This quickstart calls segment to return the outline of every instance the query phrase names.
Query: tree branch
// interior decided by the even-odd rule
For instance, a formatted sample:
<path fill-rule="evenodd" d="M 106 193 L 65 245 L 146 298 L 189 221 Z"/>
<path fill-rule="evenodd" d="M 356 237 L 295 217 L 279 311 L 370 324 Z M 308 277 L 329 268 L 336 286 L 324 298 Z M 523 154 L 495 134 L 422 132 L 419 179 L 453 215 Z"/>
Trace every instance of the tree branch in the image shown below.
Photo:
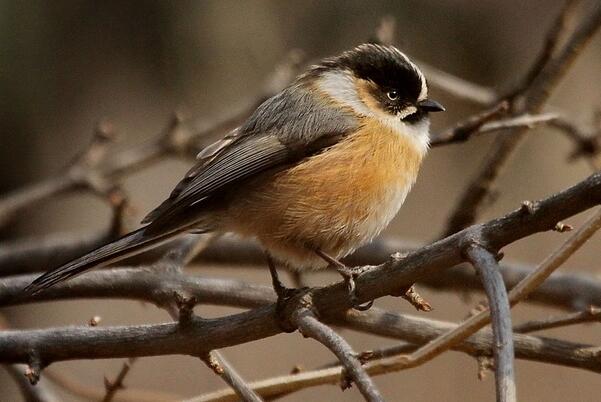
<path fill-rule="evenodd" d="M 18 385 L 25 402 L 58 402 L 59 400 L 46 386 L 45 384 L 32 385 L 24 374 L 26 367 L 22 365 L 5 365 L 4 367 Z"/>
<path fill-rule="evenodd" d="M 487 250 L 481 246 L 475 244 L 467 248 L 466 253 L 470 261 L 480 274 L 487 295 L 491 318 L 495 345 L 493 349 L 495 361 L 496 397 L 498 402 L 513 402 L 517 401 L 514 366 L 514 350 L 512 329 L 510 308 L 505 287 L 495 257 Z"/>
<path fill-rule="evenodd" d="M 566 73 L 568 68 L 597 31 L 601 25 L 601 6 L 597 5 L 585 18 L 579 25 L 556 57 L 541 56 L 540 60 L 547 61 L 534 78 L 525 80 L 529 83 L 528 88 L 520 89 L 520 93 L 525 93 L 524 105 L 513 112 L 521 114 L 526 113 L 538 114 L 546 102 L 552 90 Z M 473 223 L 490 193 L 494 182 L 501 172 L 509 158 L 525 136 L 527 128 L 519 128 L 511 131 L 511 133 L 498 138 L 485 158 L 485 162 L 479 173 L 468 185 L 456 205 L 449 218 L 447 226 L 444 232 L 445 237 Z M 552 29 L 548 37 L 547 43 L 555 41 L 557 29 Z M 562 23 L 564 17 L 560 16 L 555 26 Z M 562 15 L 571 12 L 569 7 L 562 11 Z M 541 53 L 547 54 L 547 45 Z M 510 97 L 516 99 L 515 94 Z M 514 100 L 513 105 L 517 104 Z"/>
<path fill-rule="evenodd" d="M 455 328 L 456 324 L 395 313 L 373 308 L 369 311 L 361 312 L 350 310 L 337 323 L 352 329 L 391 338 L 402 339 L 417 345 L 422 345 Z M 601 363 L 598 358 L 598 348 L 554 339 L 514 334 L 516 358 L 577 367 L 582 364 L 596 372 L 601 372 Z M 328 384 L 338 384 L 343 375 L 341 367 L 328 367 L 323 369 L 314 370 L 257 381 L 250 384 L 252 388 L 266 398 L 275 398 L 305 388 Z M 399 349 L 397 345 L 378 351 L 385 359 L 371 360 L 363 365 L 370 375 L 386 374 L 409 368 L 408 366 L 399 364 L 396 355 L 407 352 L 407 345 L 403 344 Z M 452 348 L 475 357 L 492 356 L 494 345 L 493 336 L 489 330 L 482 330 Z M 228 388 L 190 399 L 186 402 L 223 402 L 236 401 L 236 395 Z"/>
<path fill-rule="evenodd" d="M 274 315 L 274 305 L 219 319 L 204 320 L 193 318 L 187 326 L 186 334 L 191 332 L 199 337 L 193 342 L 183 342 L 175 324 L 106 328 L 74 328 L 28 331 L 6 331 L 0 335 L 0 358 L 7 363 L 30 362 L 32 350 L 43 365 L 66 359 L 139 356 L 151 354 L 190 354 L 197 356 L 202 352 L 251 341 L 273 335 L 282 331 Z M 596 205 L 601 201 L 601 173 L 597 173 L 577 185 L 537 203 L 535 210 L 529 213 L 520 209 L 485 224 L 477 225 L 411 253 L 402 259 L 392 259 L 362 275 L 356 279 L 358 301 L 363 302 L 397 292 L 401 288 L 409 286 L 419 279 L 442 271 L 461 262 L 464 258 L 460 251 L 478 235 L 491 249 L 498 249 L 519 239 L 540 231 L 552 230 L 557 222 Z M 314 305 L 320 316 L 327 319 L 351 307 L 344 282 L 311 290 Z M 582 235 L 584 228 L 577 232 L 579 246 L 592 234 L 590 222 L 585 228 L 586 237 Z M 554 255 L 553 265 L 564 260 Z M 295 310 L 286 309 L 287 315 Z"/>
<path fill-rule="evenodd" d="M 222 378 L 243 401 L 254 402 L 259 402 L 264 401 L 242 378 L 223 356 L 217 351 L 211 351 L 203 359 L 209 368 Z"/>
<path fill-rule="evenodd" d="M 568 326 L 576 324 L 591 322 L 601 322 L 601 309 L 591 305 L 589 308 L 583 311 L 560 316 L 550 317 L 546 319 L 528 321 L 514 326 L 512 331 L 520 333 L 527 333 L 549 329 Z"/>
<path fill-rule="evenodd" d="M 300 332 L 306 337 L 310 337 L 315 339 L 333 352 L 341 362 L 346 374 L 351 378 L 367 401 L 384 401 L 372 380 L 366 373 L 351 347 L 342 337 L 337 334 L 329 327 L 318 320 L 310 309 L 306 308 L 301 308 L 296 313 L 293 322 L 297 325 Z"/>
<path fill-rule="evenodd" d="M 595 233 L 601 226 L 601 209 L 590 219 L 559 248 L 542 262 L 539 267 L 512 289 L 509 294 L 509 301 L 512 306 L 527 297 L 529 293 L 537 287 L 556 269 L 560 266 Z M 404 364 L 415 366 L 431 359 L 458 342 L 473 334 L 490 322 L 490 316 L 488 311 L 483 311 L 473 316 L 454 329 L 436 339 L 405 358 Z"/>

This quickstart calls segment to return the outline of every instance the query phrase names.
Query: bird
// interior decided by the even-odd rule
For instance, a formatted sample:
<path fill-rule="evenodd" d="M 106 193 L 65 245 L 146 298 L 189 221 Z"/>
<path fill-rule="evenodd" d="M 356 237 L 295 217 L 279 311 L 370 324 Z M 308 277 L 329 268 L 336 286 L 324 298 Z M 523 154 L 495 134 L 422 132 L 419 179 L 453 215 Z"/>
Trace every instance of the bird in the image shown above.
<path fill-rule="evenodd" d="M 446 110 L 441 104 L 429 98 L 426 78 L 416 64 L 395 46 L 367 43 L 325 59 L 310 67 L 287 87 L 262 103 L 243 124 L 200 152 L 194 165 L 163 202 L 143 219 L 142 227 L 38 277 L 24 291 L 34 294 L 94 268 L 110 264 L 157 246 L 185 233 L 232 232 L 241 236 L 257 239 L 265 251 L 274 289 L 280 301 L 289 291 L 278 278 L 276 266 L 282 264 L 298 271 L 331 267 L 339 271 L 347 283 L 352 306 L 359 308 L 354 290 L 355 272 L 339 260 L 378 235 L 396 215 L 416 180 L 420 167 L 429 147 L 429 113 Z"/>

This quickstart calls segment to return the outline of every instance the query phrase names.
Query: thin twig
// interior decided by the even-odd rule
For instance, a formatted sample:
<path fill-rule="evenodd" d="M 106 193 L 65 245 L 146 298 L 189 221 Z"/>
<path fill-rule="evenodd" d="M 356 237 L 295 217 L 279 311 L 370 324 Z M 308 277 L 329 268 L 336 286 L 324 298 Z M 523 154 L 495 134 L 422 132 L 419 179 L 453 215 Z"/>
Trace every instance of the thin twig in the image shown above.
<path fill-rule="evenodd" d="M 299 330 L 306 337 L 310 337 L 318 341 L 324 345 L 334 353 L 342 364 L 345 370 L 345 372 L 356 385 L 366 401 L 384 401 L 372 380 L 363 368 L 355 353 L 347 342 L 331 328 L 319 321 L 311 310 L 307 308 L 301 308 L 296 313 L 293 319 Z"/>
<path fill-rule="evenodd" d="M 510 308 L 506 290 L 495 257 L 487 249 L 475 244 L 467 248 L 466 253 L 471 262 L 480 274 L 486 293 L 490 310 L 495 345 L 493 349 L 495 362 L 496 396 L 498 402 L 513 402 L 517 401 L 514 365 L 514 349 Z"/>
<path fill-rule="evenodd" d="M 422 61 L 416 61 L 428 79 L 428 83 L 452 95 L 457 98 L 466 100 L 473 103 L 488 106 L 499 98 L 493 89 L 479 85 L 433 67 Z M 379 26 L 376 28 L 374 37 L 368 40 L 373 43 L 388 44 L 393 44 L 395 35 L 396 21 L 393 16 L 387 15 L 381 19 Z"/>
<path fill-rule="evenodd" d="M 601 152 L 601 122 L 594 122 L 593 128 L 589 133 L 582 130 L 571 122 L 564 118 L 560 118 L 550 122 L 550 125 L 566 135 L 574 144 L 574 149 L 567 159 L 571 162 L 579 158 L 586 158 L 593 171 L 601 170 L 601 165 L 597 159 L 598 156 Z"/>
<path fill-rule="evenodd" d="M 124 362 L 115 380 L 111 381 L 105 377 L 104 380 L 105 388 L 106 392 L 101 402 L 111 402 L 115 396 L 118 391 L 125 388 L 124 381 L 125 377 L 127 376 L 136 360 L 135 358 L 130 358 L 125 362 Z"/>
<path fill-rule="evenodd" d="M 0 225 L 7 222 L 8 218 L 24 208 L 52 197 L 82 188 L 101 194 L 112 188 L 124 176 L 174 155 L 193 157 L 207 144 L 207 139 L 216 133 L 221 134 L 234 128 L 250 115 L 262 101 L 280 90 L 291 81 L 298 72 L 302 54 L 295 50 L 289 53 L 268 78 L 263 90 L 239 108 L 230 108 L 227 113 L 195 130 L 183 127 L 183 119 L 179 114 L 175 114 L 155 140 L 115 154 L 109 158 L 106 150 L 99 151 L 99 144 L 106 148 L 109 141 L 102 142 L 96 138 L 113 138 L 103 134 L 106 130 L 98 129 L 90 146 L 65 172 L 37 183 L 29 185 L 9 193 L 0 199 Z"/>
<path fill-rule="evenodd" d="M 601 309 L 594 306 L 589 306 L 589 308 L 583 311 L 559 316 L 551 317 L 545 319 L 528 321 L 514 326 L 513 328 L 514 332 L 523 333 L 527 333 L 549 329 L 568 326 L 582 323 L 593 322 L 601 322 Z"/>
<path fill-rule="evenodd" d="M 59 387 L 71 394 L 85 400 L 102 400 L 106 393 L 106 388 L 88 386 L 79 382 L 72 378 L 74 376 L 59 373 L 51 369 L 44 372 L 44 377 Z M 128 388 L 123 390 L 114 396 L 113 400 L 116 402 L 172 402 L 179 401 L 183 398 L 179 395 L 158 391 L 153 391 L 138 389 Z"/>
<path fill-rule="evenodd" d="M 510 135 L 505 135 L 497 139 L 488 153 L 485 157 L 485 162 L 477 175 L 468 185 L 459 199 L 449 218 L 443 237 L 452 234 L 473 223 L 491 192 L 494 183 L 507 163 L 509 158 L 525 136 L 527 128 L 513 129 Z M 601 6 L 597 5 L 585 18 L 566 42 L 565 46 L 558 52 L 557 56 L 549 59 L 541 56 L 546 62 L 529 84 L 528 88 L 519 90 L 527 95 L 520 110 L 514 110 L 515 113 L 539 113 L 549 97 L 552 90 L 566 73 L 570 66 L 601 25 Z M 557 34 L 553 28 L 548 36 L 547 42 L 553 41 Z M 564 9 L 562 15 L 571 11 Z M 546 47 L 542 51 L 543 55 L 547 52 Z M 558 21 L 563 21 L 561 15 Z"/>
<path fill-rule="evenodd" d="M 579 2 L 576 0 L 567 0 L 559 14 L 556 18 L 545 38 L 545 42 L 535 62 L 531 65 L 530 69 L 523 79 L 523 81 L 517 86 L 512 91 L 506 98 L 513 98 L 521 94 L 531 86 L 533 82 L 540 74 L 554 54 L 558 50 L 559 42 L 566 33 L 569 19 L 573 17 Z"/>
<path fill-rule="evenodd" d="M 212 351 L 202 358 L 206 365 L 224 380 L 235 392 L 243 401 L 256 402 L 264 401 L 242 378 L 223 356 L 217 351 Z"/>

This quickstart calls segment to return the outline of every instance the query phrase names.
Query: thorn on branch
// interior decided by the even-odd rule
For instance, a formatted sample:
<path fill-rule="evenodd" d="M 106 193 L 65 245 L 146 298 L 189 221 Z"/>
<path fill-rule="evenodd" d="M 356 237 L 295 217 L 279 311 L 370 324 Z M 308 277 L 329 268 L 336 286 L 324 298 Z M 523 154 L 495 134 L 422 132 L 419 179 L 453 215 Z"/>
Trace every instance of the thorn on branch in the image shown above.
<path fill-rule="evenodd" d="M 216 374 L 221 376 L 224 372 L 224 370 L 217 359 L 212 352 L 208 352 L 206 355 L 201 357 L 201 358 L 210 369 Z"/>
<path fill-rule="evenodd" d="M 88 322 L 88 325 L 92 327 L 94 327 L 98 326 L 102 319 L 101 317 L 96 315 L 97 316 L 93 316 Z"/>
<path fill-rule="evenodd" d="M 401 296 L 406 300 L 418 311 L 429 312 L 433 310 L 432 306 L 417 292 L 414 284 Z"/>
<path fill-rule="evenodd" d="M 339 384 L 340 389 L 343 391 L 352 388 L 352 383 L 353 383 L 352 379 L 349 375 L 347 370 L 344 367 L 341 372 Z"/>
<path fill-rule="evenodd" d="M 302 365 L 298 364 L 297 364 L 291 369 L 290 374 L 295 375 L 293 374 L 298 374 L 304 371 L 304 367 Z"/>
<path fill-rule="evenodd" d="M 193 296 L 188 297 L 177 291 L 174 291 L 173 293 L 175 300 L 176 306 L 178 310 L 179 316 L 179 320 L 180 324 L 184 324 L 189 322 L 193 315 L 193 310 L 195 306 L 198 302 L 197 297 Z"/>
<path fill-rule="evenodd" d="M 31 385 L 33 385 L 37 384 L 40 378 L 41 372 L 41 366 L 38 360 L 36 359 L 32 359 L 32 363 L 31 361 L 27 366 L 25 370 L 24 375 L 29 381 Z"/>
<path fill-rule="evenodd" d="M 553 230 L 558 232 L 561 233 L 568 232 L 573 230 L 573 226 L 569 224 L 564 224 L 563 222 L 559 222 L 554 226 Z"/>
<path fill-rule="evenodd" d="M 477 376 L 480 381 L 484 380 L 489 372 L 494 369 L 494 359 L 491 357 L 482 355 L 477 357 L 478 371 Z"/>
<path fill-rule="evenodd" d="M 525 213 L 529 215 L 534 215 L 538 207 L 536 203 L 531 201 L 526 200 L 521 203 L 521 205 L 520 210 Z"/>
<path fill-rule="evenodd" d="M 86 150 L 85 150 L 73 161 L 73 165 L 78 165 L 89 168 L 94 168 L 100 165 L 104 160 L 108 152 L 109 147 L 114 143 L 117 138 L 116 132 L 112 124 L 109 121 L 105 120 L 99 122 L 96 126 L 91 140 Z"/>
<path fill-rule="evenodd" d="M 362 365 L 363 365 L 374 358 L 375 354 L 373 350 L 366 350 L 368 351 L 361 352 L 358 356 L 358 358 Z"/>

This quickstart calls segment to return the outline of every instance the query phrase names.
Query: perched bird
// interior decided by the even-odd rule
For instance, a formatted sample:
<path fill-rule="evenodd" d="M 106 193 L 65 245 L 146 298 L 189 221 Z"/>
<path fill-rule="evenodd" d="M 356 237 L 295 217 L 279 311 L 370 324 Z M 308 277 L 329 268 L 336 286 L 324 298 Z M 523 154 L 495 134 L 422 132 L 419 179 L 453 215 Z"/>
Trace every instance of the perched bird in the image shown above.
<path fill-rule="evenodd" d="M 200 153 L 196 164 L 177 185 L 168 198 L 143 219 L 145 226 L 37 278 L 26 290 L 35 293 L 93 268 L 115 262 L 153 247 L 183 233 L 230 232 L 258 239 L 265 249 L 276 292 L 281 298 L 286 291 L 277 278 L 274 260 L 296 269 L 337 268 L 348 282 L 350 290 L 354 289 L 352 271 L 337 260 L 370 241 L 386 227 L 399 210 L 416 179 L 420 165 L 429 147 L 429 113 L 445 110 L 440 104 L 429 99 L 426 80 L 417 66 L 404 54 L 393 46 L 365 44 L 314 65 L 286 88 L 260 105 L 244 124 Z"/>

